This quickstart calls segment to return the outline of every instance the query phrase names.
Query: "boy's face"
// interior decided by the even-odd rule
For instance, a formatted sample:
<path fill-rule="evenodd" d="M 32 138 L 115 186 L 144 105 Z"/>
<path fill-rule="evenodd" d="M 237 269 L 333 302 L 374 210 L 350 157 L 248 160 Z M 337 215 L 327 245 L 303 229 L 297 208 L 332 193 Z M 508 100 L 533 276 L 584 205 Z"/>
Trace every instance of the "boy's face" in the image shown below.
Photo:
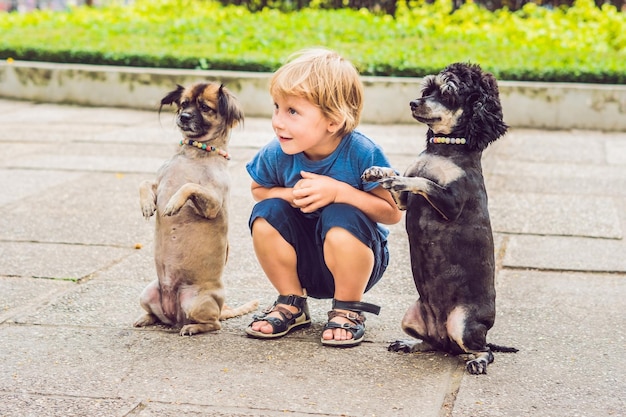
<path fill-rule="evenodd" d="M 294 96 L 279 96 L 274 98 L 275 107 L 272 118 L 272 125 L 283 151 L 287 154 L 292 155 L 302 152 L 310 159 L 315 160 L 322 159 L 331 154 L 337 147 L 341 138 L 336 135 L 339 126 L 324 116 L 321 110 L 305 98 Z"/>

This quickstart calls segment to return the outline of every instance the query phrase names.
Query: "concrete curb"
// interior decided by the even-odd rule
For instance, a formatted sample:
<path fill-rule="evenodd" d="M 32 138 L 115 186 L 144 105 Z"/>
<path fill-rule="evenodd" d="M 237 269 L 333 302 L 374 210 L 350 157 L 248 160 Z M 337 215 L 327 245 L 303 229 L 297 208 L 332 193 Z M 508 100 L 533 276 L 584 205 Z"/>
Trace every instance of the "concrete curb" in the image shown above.
<path fill-rule="evenodd" d="M 177 84 L 185 85 L 198 80 L 218 80 L 227 85 L 239 98 L 248 117 L 269 117 L 272 109 L 267 88 L 270 73 L 190 70 L 82 65 L 17 61 L 0 63 L 0 97 L 14 99 L 56 103 L 129 108 L 148 110 L 156 109 L 163 95 Z M 584 129 L 608 131 L 626 131 L 626 85 L 618 85 L 519 82 L 499 81 L 500 92 L 506 121 L 511 127 L 547 129 Z M 365 94 L 365 106 L 362 118 L 363 123 L 390 124 L 413 123 L 408 109 L 408 102 L 417 96 L 420 90 L 421 78 L 375 77 L 364 76 Z"/>

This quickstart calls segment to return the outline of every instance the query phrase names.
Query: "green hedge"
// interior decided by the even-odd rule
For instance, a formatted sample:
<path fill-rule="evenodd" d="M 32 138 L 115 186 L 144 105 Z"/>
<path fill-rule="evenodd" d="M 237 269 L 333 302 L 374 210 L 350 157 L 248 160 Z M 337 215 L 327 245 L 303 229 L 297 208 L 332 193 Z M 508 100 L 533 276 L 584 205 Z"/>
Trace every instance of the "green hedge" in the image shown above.
<path fill-rule="evenodd" d="M 325 10 L 310 8 L 288 13 L 268 8 L 253 13 L 243 6 L 225 6 L 213 1 L 188 0 L 138 1 L 128 6 L 112 5 L 99 9 L 80 7 L 64 12 L 38 11 L 27 13 L 0 13 L 0 59 L 9 59 L 151 67 L 273 71 L 294 51 L 307 46 L 325 46 L 336 50 L 353 61 L 364 75 L 393 76 L 421 76 L 438 71 L 450 62 L 463 61 L 478 63 L 502 80 L 549 81 L 626 84 L 626 16 L 611 6 L 596 7 L 592 0 L 577 0 L 573 8 L 549 10 L 530 3 L 514 13 L 505 9 L 491 12 L 469 2 L 453 12 L 450 0 L 437 0 L 434 4 L 397 2 L 397 16 L 375 14 L 365 10 Z"/>

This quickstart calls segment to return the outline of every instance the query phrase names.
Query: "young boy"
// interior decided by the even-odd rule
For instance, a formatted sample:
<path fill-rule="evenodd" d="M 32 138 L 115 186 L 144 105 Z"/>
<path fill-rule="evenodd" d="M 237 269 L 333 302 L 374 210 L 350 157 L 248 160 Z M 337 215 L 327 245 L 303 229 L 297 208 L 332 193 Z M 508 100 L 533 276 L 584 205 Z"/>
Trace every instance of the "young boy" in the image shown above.
<path fill-rule="evenodd" d="M 249 220 L 256 255 L 263 270 L 279 294 L 276 302 L 254 318 L 246 332 L 252 337 L 269 339 L 279 337 L 311 323 L 306 297 L 333 298 L 332 308 L 322 334 L 321 343 L 330 346 L 356 346 L 362 342 L 365 332 L 363 311 L 378 314 L 380 307 L 361 301 L 363 294 L 379 281 L 388 264 L 389 255 L 386 244 L 388 230 L 377 223 L 392 224 L 399 222 L 401 215 L 389 192 L 376 184 L 364 183 L 360 178 L 364 170 L 372 166 L 391 166 L 379 146 L 355 129 L 359 122 L 362 106 L 363 89 L 356 67 L 336 53 L 325 49 L 308 49 L 294 55 L 288 63 L 276 71 L 271 80 L 270 93 L 274 101 L 272 124 L 276 138 L 262 148 L 246 167 L 252 179 L 251 192 L 257 202 Z"/>

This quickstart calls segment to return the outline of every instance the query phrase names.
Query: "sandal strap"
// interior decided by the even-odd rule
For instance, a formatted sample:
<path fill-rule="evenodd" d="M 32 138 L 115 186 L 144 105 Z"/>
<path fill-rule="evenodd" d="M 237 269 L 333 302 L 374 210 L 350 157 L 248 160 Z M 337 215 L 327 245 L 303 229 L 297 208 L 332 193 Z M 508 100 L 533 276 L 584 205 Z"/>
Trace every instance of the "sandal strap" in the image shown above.
<path fill-rule="evenodd" d="M 279 295 L 276 300 L 273 304 L 265 308 L 262 312 L 266 315 L 274 311 L 285 312 L 285 311 L 292 315 L 298 313 L 291 313 L 286 309 L 282 307 L 276 306 L 279 304 L 284 304 L 294 306 L 301 310 L 305 310 L 307 305 L 306 303 L 307 299 L 307 296 L 287 295 Z"/>
<path fill-rule="evenodd" d="M 338 324 L 334 322 L 330 322 L 333 318 L 338 317 L 342 317 L 347 319 L 354 324 L 358 325 L 362 325 L 366 319 L 364 315 L 353 311 L 345 312 L 334 310 L 328 311 L 328 316 L 329 324 Z M 345 323 L 346 325 L 349 323 Z M 336 327 L 338 326 L 333 326 Z"/>
<path fill-rule="evenodd" d="M 323 329 L 325 332 L 325 330 L 338 328 L 347 330 L 354 334 L 363 326 L 361 323 L 357 324 L 352 323 L 354 324 L 346 323 L 341 324 L 334 322 L 328 322 L 324 325 Z"/>
<path fill-rule="evenodd" d="M 285 304 L 297 307 L 301 309 L 306 305 L 307 297 L 305 296 L 301 296 L 290 294 L 292 295 L 279 295 L 275 303 L 276 304 Z"/>
<path fill-rule="evenodd" d="M 380 313 L 380 306 L 366 302 L 344 301 L 333 299 L 332 308 L 335 309 L 339 309 L 353 311 L 357 313 L 366 312 L 371 313 L 377 315 Z"/>

